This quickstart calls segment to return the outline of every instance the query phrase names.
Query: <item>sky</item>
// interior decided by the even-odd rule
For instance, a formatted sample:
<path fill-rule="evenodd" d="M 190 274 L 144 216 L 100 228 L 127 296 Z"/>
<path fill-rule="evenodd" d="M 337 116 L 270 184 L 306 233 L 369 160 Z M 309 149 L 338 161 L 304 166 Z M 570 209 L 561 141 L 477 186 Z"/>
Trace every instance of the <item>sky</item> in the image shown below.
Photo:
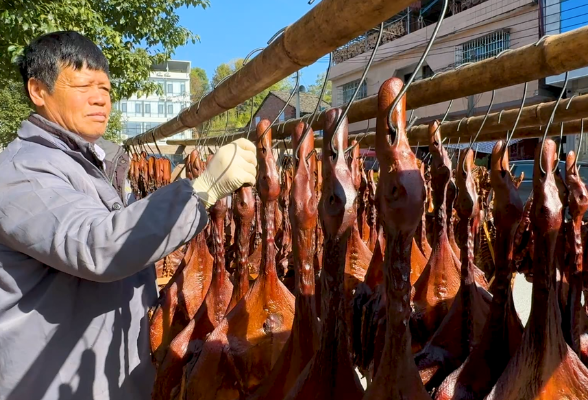
<path fill-rule="evenodd" d="M 200 43 L 190 44 L 177 49 L 173 59 L 191 61 L 192 67 L 202 67 L 206 72 L 210 80 L 214 74 L 214 70 L 219 64 L 239 58 L 243 58 L 253 49 L 266 46 L 269 39 L 282 28 L 292 24 L 309 11 L 320 0 L 316 0 L 312 5 L 308 5 L 308 0 L 210 0 L 211 6 L 205 9 L 199 8 L 184 8 L 177 10 L 180 17 L 180 24 L 200 36 Z M 323 60 L 301 70 L 301 84 L 307 86 L 315 83 L 317 76 L 326 71 L 329 59 Z"/>

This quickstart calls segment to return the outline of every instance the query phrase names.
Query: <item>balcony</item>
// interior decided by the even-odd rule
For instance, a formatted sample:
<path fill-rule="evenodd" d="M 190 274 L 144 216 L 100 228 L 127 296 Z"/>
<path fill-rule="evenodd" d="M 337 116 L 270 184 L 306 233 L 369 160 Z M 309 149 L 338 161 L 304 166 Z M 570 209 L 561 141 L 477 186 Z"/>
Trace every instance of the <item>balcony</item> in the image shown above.
<path fill-rule="evenodd" d="M 384 23 L 384 29 L 380 44 L 391 42 L 399 38 L 436 23 L 439 17 L 443 4 L 442 0 L 423 0 L 421 1 L 416 1 L 405 10 L 391 18 Z M 333 63 L 338 64 L 374 49 L 379 32 L 379 27 L 371 30 L 364 35 L 358 37 L 333 52 Z M 481 4 L 490 0 L 450 0 L 446 18 Z"/>

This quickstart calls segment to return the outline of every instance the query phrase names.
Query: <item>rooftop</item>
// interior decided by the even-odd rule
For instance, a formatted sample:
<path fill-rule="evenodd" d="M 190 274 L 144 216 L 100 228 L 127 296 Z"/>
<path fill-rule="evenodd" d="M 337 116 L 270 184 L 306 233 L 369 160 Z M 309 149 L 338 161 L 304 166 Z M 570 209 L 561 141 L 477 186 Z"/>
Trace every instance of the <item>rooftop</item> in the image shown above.
<path fill-rule="evenodd" d="M 156 64 L 152 65 L 151 70 L 155 72 L 167 72 L 186 73 L 190 73 L 191 63 L 190 61 L 169 60 L 162 64 Z"/>
<path fill-rule="evenodd" d="M 311 93 L 305 92 L 300 92 L 300 110 L 301 114 L 308 114 L 314 112 L 316 106 L 318 101 L 318 96 Z M 270 91 L 270 93 L 285 102 L 287 101 L 290 95 L 290 91 Z M 295 94 L 290 101 L 289 105 L 296 108 L 297 104 L 297 98 Z M 331 108 L 329 104 L 323 100 L 321 103 L 321 109 Z"/>

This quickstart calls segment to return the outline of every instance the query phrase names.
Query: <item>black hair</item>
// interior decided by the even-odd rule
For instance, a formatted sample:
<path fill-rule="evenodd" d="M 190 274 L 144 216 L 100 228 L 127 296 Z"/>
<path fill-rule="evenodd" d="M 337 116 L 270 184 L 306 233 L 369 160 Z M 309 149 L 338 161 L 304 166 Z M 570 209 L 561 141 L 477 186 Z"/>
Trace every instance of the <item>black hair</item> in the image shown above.
<path fill-rule="evenodd" d="M 26 46 L 22 55 L 18 58 L 17 63 L 24 85 L 25 93 L 30 97 L 28 90 L 28 80 L 34 78 L 42 82 L 52 91 L 60 71 L 61 67 L 71 67 L 77 70 L 85 67 L 91 70 L 102 71 L 109 75 L 108 61 L 96 44 L 86 37 L 75 31 L 60 31 L 46 34 L 39 37 Z"/>

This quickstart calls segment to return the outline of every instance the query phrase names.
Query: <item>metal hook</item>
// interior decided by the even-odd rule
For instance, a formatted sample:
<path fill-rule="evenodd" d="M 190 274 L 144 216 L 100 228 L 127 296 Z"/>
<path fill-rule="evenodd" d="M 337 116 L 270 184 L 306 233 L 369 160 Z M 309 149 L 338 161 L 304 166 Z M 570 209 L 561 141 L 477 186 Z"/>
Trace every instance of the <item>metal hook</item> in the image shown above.
<path fill-rule="evenodd" d="M 541 37 L 534 45 L 535 46 L 537 46 L 547 38 L 548 37 L 553 35 L 545 35 Z"/>
<path fill-rule="evenodd" d="M 294 161 L 299 162 L 298 152 L 299 152 L 301 146 L 309 132 L 314 122 L 321 104 L 327 85 L 332 64 L 332 53 L 329 53 L 329 62 L 320 95 L 314 110 L 310 118 L 308 124 L 294 153 Z"/>
<path fill-rule="evenodd" d="M 421 68 L 427 56 L 430 51 L 437 36 L 447 11 L 449 0 L 444 0 L 443 7 L 440 16 L 430 40 L 415 69 L 408 81 L 404 86 L 400 92 L 396 97 L 389 111 L 388 110 L 387 121 L 390 130 L 392 134 L 396 129 L 393 124 L 392 117 L 393 112 L 408 89 L 412 84 L 415 78 L 417 73 Z M 394 140 L 394 144 L 396 144 L 399 136 L 395 134 Z"/>
<path fill-rule="evenodd" d="M 155 141 L 154 131 L 150 132 L 152 133 L 152 137 L 155 145 L 161 157 L 162 156 L 163 156 L 160 149 L 159 148 L 156 139 Z"/>
<path fill-rule="evenodd" d="M 294 87 L 289 97 L 280 111 L 273 121 L 266 129 L 260 137 L 259 136 L 258 142 L 261 143 L 263 138 L 264 138 L 267 133 L 278 120 L 282 114 L 289 105 L 289 104 L 297 90 L 298 90 L 300 81 L 300 75 L 299 71 L 296 71 L 296 82 Z"/>
<path fill-rule="evenodd" d="M 495 57 L 495 59 L 497 59 L 504 54 L 508 52 L 512 51 L 512 49 L 505 49 L 498 53 Z"/>
<path fill-rule="evenodd" d="M 504 111 L 504 109 L 500 111 L 498 119 L 498 124 L 502 123 L 501 122 L 501 118 Z"/>
<path fill-rule="evenodd" d="M 473 146 L 473 143 L 477 141 L 477 139 L 483 128 L 486 122 L 494 102 L 495 94 L 495 90 L 493 90 L 491 100 L 489 106 L 482 122 L 478 131 L 475 136 L 474 136 L 470 142 L 468 150 L 471 150 Z M 464 159 L 462 163 L 462 170 L 465 174 L 465 163 L 466 159 L 464 156 Z M 476 154 L 477 152 L 477 145 L 476 147 Z"/>
<path fill-rule="evenodd" d="M 467 117 L 463 117 L 459 122 L 458 124 L 457 131 L 458 133 L 460 129 L 460 127 L 461 125 L 464 120 L 467 120 Z"/>
<path fill-rule="evenodd" d="M 501 157 L 501 161 L 500 165 L 502 165 L 502 161 L 509 145 L 514 135 L 514 133 L 517 127 L 523 111 L 524 105 L 526 100 L 528 84 L 529 83 L 525 82 L 524 87 L 524 91 L 521 103 L 518 114 L 511 132 L 510 133 L 507 131 L 505 146 L 502 150 Z M 502 110 L 500 114 L 502 116 Z M 499 120 L 500 122 L 500 115 Z"/>
<path fill-rule="evenodd" d="M 380 25 L 380 29 L 376 43 L 371 55 L 364 69 L 363 73 L 355 90 L 344 111 L 338 120 L 330 140 L 330 145 L 332 153 L 335 158 L 336 155 L 336 150 L 334 144 L 336 133 L 340 127 L 365 80 L 368 72 L 372 64 L 378 49 L 380 45 L 383 34 L 384 28 L 384 21 Z"/>
<path fill-rule="evenodd" d="M 277 39 L 287 28 L 288 27 L 285 27 L 281 29 L 272 36 L 267 43 L 269 45 Z"/>
<path fill-rule="evenodd" d="M 578 94 L 574 94 L 569 100 L 567 105 L 566 106 L 566 110 L 568 110 L 571 104 L 573 99 L 578 96 L 576 95 Z"/>
<path fill-rule="evenodd" d="M 458 140 L 456 145 L 457 147 L 456 146 L 456 151 L 452 153 L 452 157 L 451 155 L 450 159 L 452 161 L 456 153 L 459 152 L 459 146 L 461 138 L 462 137 L 458 137 Z"/>
<path fill-rule="evenodd" d="M 575 162 L 574 162 L 576 167 L 577 167 L 577 163 L 581 147 L 584 131 L 584 120 L 582 117 L 581 122 L 581 129 L 580 136 L 576 153 Z"/>
<path fill-rule="evenodd" d="M 549 120 L 544 133 L 542 141 L 540 154 L 539 161 L 539 165 L 541 173 L 546 174 L 546 172 L 542 164 L 542 157 L 544 146 L 545 141 L 550 127 L 554 120 L 556 111 L 566 90 L 569 78 L 569 72 L 565 72 L 565 78 L 564 83 L 560 94 L 553 109 Z M 559 158 L 559 151 L 558 156 Z"/>

